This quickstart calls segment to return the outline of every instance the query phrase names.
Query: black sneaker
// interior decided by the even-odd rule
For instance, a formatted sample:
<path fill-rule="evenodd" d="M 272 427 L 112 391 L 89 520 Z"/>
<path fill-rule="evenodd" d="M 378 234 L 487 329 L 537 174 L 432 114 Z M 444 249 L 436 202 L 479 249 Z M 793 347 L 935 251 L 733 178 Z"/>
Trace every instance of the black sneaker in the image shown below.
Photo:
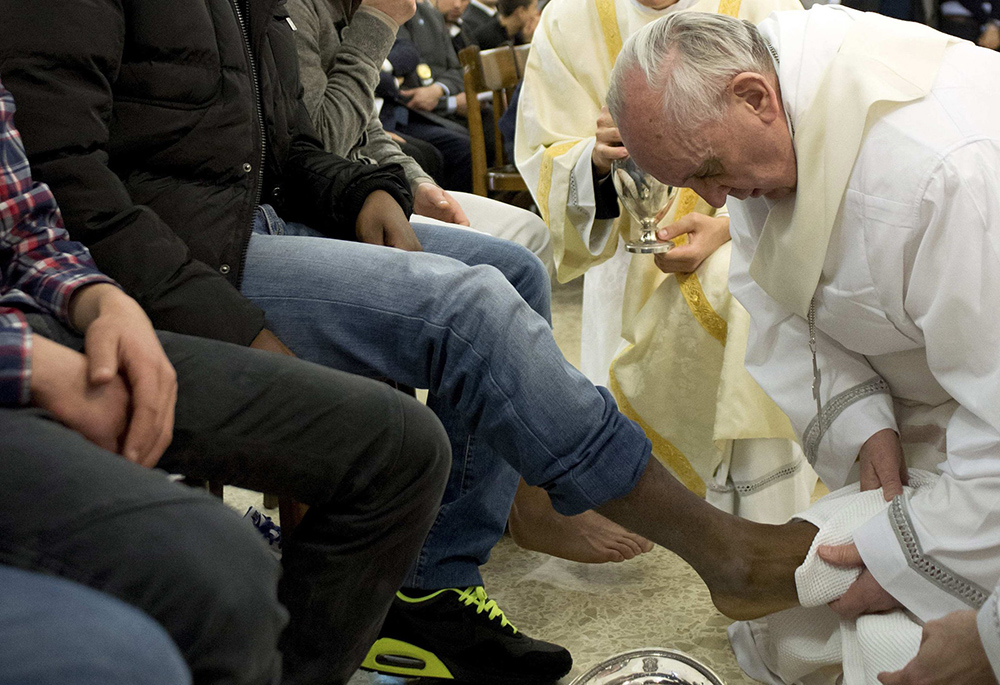
<path fill-rule="evenodd" d="M 381 673 L 411 677 L 446 679 L 478 685 L 549 685 L 568 673 L 573 659 L 567 650 L 557 645 L 530 638 L 516 629 L 480 585 L 463 589 L 451 588 L 416 597 L 398 592 L 377 640 L 362 664 L 363 669 Z"/>

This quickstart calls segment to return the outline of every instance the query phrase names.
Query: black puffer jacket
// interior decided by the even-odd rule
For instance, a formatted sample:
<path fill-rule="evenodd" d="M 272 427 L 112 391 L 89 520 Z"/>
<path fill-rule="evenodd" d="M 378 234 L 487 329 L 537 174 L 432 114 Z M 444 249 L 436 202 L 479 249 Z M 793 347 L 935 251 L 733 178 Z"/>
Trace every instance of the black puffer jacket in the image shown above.
<path fill-rule="evenodd" d="M 314 135 L 301 99 L 294 39 L 282 0 L 0 0 L 0 76 L 17 101 L 17 119 L 36 178 L 51 185 L 72 236 L 90 247 L 99 267 L 120 282 L 145 308 L 158 328 L 246 344 L 264 327 L 263 314 L 237 292 L 257 202 L 271 202 L 287 220 L 302 221 L 336 238 L 353 239 L 355 219 L 366 197 L 375 189 L 390 191 L 408 214 L 412 204 L 401 168 L 361 165 L 326 153 Z"/>

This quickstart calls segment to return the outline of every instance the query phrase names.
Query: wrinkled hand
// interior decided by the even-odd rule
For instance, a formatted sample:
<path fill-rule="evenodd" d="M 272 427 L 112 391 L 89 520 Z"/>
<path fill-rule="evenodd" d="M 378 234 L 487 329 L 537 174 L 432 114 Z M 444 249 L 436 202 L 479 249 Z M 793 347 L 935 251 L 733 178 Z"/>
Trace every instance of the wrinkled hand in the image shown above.
<path fill-rule="evenodd" d="M 420 87 L 412 89 L 404 89 L 400 91 L 401 95 L 407 98 L 406 107 L 416 110 L 423 111 L 433 111 L 444 94 L 443 88 L 437 84 Z"/>
<path fill-rule="evenodd" d="M 994 50 L 1000 49 L 1000 27 L 993 23 L 989 23 L 978 39 L 977 43 L 979 46 Z"/>
<path fill-rule="evenodd" d="M 951 613 L 938 620 L 928 622 L 923 629 L 921 644 L 917 654 L 901 671 L 880 673 L 877 679 L 885 685 L 996 685 L 997 681 L 979 635 L 975 611 L 968 610 Z"/>
<path fill-rule="evenodd" d="M 687 234 L 687 243 L 673 248 L 666 252 L 655 254 L 654 262 L 659 269 L 665 273 L 689 273 L 695 271 L 707 257 L 720 247 L 730 240 L 729 223 L 728 217 L 717 218 L 697 213 L 689 213 L 676 222 L 657 230 L 657 237 L 661 240 L 671 240 L 683 234 Z"/>
<path fill-rule="evenodd" d="M 470 227 L 470 222 L 459 204 L 451 195 L 435 184 L 426 182 L 418 185 L 414 199 L 414 213 L 439 220 Z"/>
<path fill-rule="evenodd" d="M 362 0 L 361 6 L 365 6 L 380 10 L 389 16 L 399 27 L 413 17 L 416 11 L 416 4 L 415 0 Z"/>
<path fill-rule="evenodd" d="M 410 251 L 422 251 L 422 247 L 404 213 L 393 197 L 385 191 L 376 190 L 368 196 L 356 221 L 356 235 L 359 241 L 370 244 L 388 246 Z"/>
<path fill-rule="evenodd" d="M 606 105 L 602 110 L 597 120 L 596 141 L 592 154 L 592 163 L 602 177 L 609 173 L 613 160 L 628 158 L 628 153 L 623 144 L 619 131 L 613 120 Z"/>
<path fill-rule="evenodd" d="M 830 608 L 843 619 L 852 619 L 864 614 L 883 612 L 903 607 L 900 603 L 882 587 L 868 570 L 864 569 L 859 576 L 843 596 L 829 604 Z M 839 546 L 820 546 L 817 550 L 818 555 L 822 560 L 835 566 L 846 568 L 862 568 L 864 564 L 855 544 L 848 544 Z"/>
<path fill-rule="evenodd" d="M 903 492 L 903 485 L 908 484 L 908 472 L 898 435 L 892 429 L 883 429 L 870 437 L 864 444 L 859 453 L 861 491 L 867 491 L 882 487 L 884 500 L 889 501 Z"/>

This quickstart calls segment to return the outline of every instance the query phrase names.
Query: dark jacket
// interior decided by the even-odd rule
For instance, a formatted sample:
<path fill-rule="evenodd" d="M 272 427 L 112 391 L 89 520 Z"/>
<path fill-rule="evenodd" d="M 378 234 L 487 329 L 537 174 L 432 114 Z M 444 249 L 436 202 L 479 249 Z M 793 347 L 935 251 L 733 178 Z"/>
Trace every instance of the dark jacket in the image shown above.
<path fill-rule="evenodd" d="M 400 168 L 368 166 L 327 154 L 314 134 L 301 98 L 295 44 L 282 0 L 0 0 L 0 73 L 18 103 L 17 118 L 36 178 L 51 185 L 72 236 L 90 246 L 99 267 L 118 281 L 145 308 L 158 328 L 248 345 L 264 325 L 263 313 L 237 292 L 257 203 L 270 202 L 288 220 L 305 222 L 332 237 L 353 238 L 355 219 L 366 197 L 375 189 L 387 190 L 410 212 L 410 191 Z"/>
<path fill-rule="evenodd" d="M 462 16 L 462 23 L 465 31 L 472 35 L 481 26 L 489 20 L 493 18 L 495 14 L 491 14 L 474 4 L 469 4 Z"/>
<path fill-rule="evenodd" d="M 432 81 L 441 83 L 449 90 L 449 95 L 454 96 L 464 91 L 464 80 L 462 67 L 445 24 L 443 15 L 432 4 L 418 1 L 416 14 L 400 28 L 397 36 L 400 41 L 410 40 L 420 52 L 422 62 L 430 67 Z M 404 82 L 404 87 L 414 87 L 422 85 L 415 74 Z M 443 97 L 439 110 L 447 106 Z"/>

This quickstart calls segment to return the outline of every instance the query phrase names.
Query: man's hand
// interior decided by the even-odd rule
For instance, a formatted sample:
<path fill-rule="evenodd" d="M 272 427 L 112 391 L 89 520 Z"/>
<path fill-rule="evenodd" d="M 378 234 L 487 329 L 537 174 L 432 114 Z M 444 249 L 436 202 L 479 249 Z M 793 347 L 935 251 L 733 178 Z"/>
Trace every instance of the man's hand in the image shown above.
<path fill-rule="evenodd" d="M 69 306 L 70 322 L 84 333 L 84 355 L 34 335 L 32 386 L 33 401 L 49 411 L 59 420 L 102 447 L 120 453 L 129 460 L 147 467 L 154 466 L 172 439 L 177 387 L 176 374 L 160 345 L 151 324 L 138 304 L 112 284 L 97 284 L 83 287 L 74 294 Z"/>
<path fill-rule="evenodd" d="M 260 332 L 251 343 L 250 346 L 252 348 L 293 357 L 296 355 L 270 330 L 265 328 L 260 331 Z"/>
<path fill-rule="evenodd" d="M 362 0 L 361 7 L 369 7 L 380 10 L 386 14 L 399 26 L 400 26 L 413 17 L 416 11 L 416 4 L 415 0 Z"/>
<path fill-rule="evenodd" d="M 673 224 L 658 229 L 657 236 L 660 240 L 671 240 L 683 234 L 687 234 L 687 243 L 673 248 L 666 252 L 655 254 L 654 262 L 659 269 L 665 273 L 689 273 L 695 271 L 707 257 L 724 244 L 730 240 L 729 221 L 727 217 L 717 218 L 695 213 L 689 213 Z"/>
<path fill-rule="evenodd" d="M 108 381 L 98 384 L 90 383 L 91 365 L 85 355 L 36 334 L 32 336 L 32 355 L 31 392 L 32 404 L 48 411 L 59 422 L 79 433 L 95 444 L 111 452 L 120 453 L 128 422 L 130 395 L 124 380 L 116 374 Z"/>
<path fill-rule="evenodd" d="M 979 636 L 975 610 L 956 611 L 938 620 L 928 622 L 923 629 L 921 644 L 918 653 L 902 670 L 895 672 L 884 672 L 878 675 L 879 681 L 885 685 L 997 685 L 997 680 Z"/>
<path fill-rule="evenodd" d="M 461 116 L 467 116 L 468 112 L 467 100 L 465 92 L 460 92 L 455 97 L 456 113 Z"/>
<path fill-rule="evenodd" d="M 610 114 L 609 110 L 605 105 L 602 109 L 597 121 L 596 142 L 592 154 L 592 164 L 602 177 L 610 173 L 612 162 L 617 159 L 623 159 L 629 156 L 624 146 L 619 132 Z"/>
<path fill-rule="evenodd" d="M 400 206 L 390 194 L 377 189 L 368 196 L 356 221 L 356 235 L 359 241 L 370 244 L 390 246 L 409 251 L 422 251 L 422 247 Z"/>
<path fill-rule="evenodd" d="M 903 492 L 903 485 L 908 484 L 908 472 L 898 435 L 891 429 L 883 429 L 870 437 L 864 444 L 859 453 L 861 491 L 867 491 L 882 487 L 884 500 L 889 501 Z"/>
<path fill-rule="evenodd" d="M 444 89 L 438 84 L 432 84 L 432 85 L 409 89 L 400 90 L 400 94 L 404 97 L 408 98 L 406 105 L 408 108 L 421 111 L 433 111 L 437 106 L 440 100 L 444 95 Z"/>
<path fill-rule="evenodd" d="M 425 182 L 418 185 L 414 199 L 414 213 L 439 220 L 469 227 L 470 223 L 458 202 L 448 193 L 434 183 Z"/>
<path fill-rule="evenodd" d="M 844 595 L 829 604 L 830 608 L 844 619 L 853 619 L 863 614 L 878 613 L 903 607 L 901 603 L 886 591 L 868 570 L 864 569 L 861 574 Z M 817 550 L 818 556 L 824 561 L 835 566 L 847 568 L 863 567 L 864 563 L 855 545 L 849 544 L 840 546 L 820 546 Z"/>

